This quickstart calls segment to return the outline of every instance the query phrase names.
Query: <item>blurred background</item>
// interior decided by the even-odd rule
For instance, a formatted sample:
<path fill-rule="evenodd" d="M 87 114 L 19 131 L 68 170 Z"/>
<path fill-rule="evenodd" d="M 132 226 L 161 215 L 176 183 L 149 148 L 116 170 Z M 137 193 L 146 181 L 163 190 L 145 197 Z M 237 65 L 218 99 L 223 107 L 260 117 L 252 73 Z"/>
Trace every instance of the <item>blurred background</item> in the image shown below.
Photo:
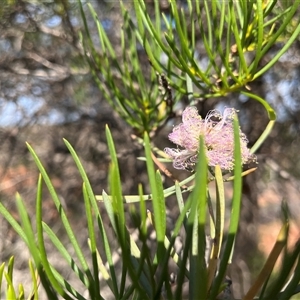
<path fill-rule="evenodd" d="M 82 231 L 82 245 L 86 244 L 85 219 L 83 215 L 82 183 L 74 163 L 61 138 L 66 138 L 73 146 L 82 160 L 96 194 L 100 194 L 107 186 L 109 159 L 104 130 L 107 123 L 111 128 L 119 157 L 124 194 L 136 194 L 138 183 L 142 182 L 146 188 L 147 177 L 144 163 L 135 159 L 143 154 L 142 147 L 131 139 L 132 130 L 110 107 L 95 84 L 86 61 L 79 35 L 82 25 L 78 4 L 71 1 L 58 0 L 53 2 L 8 1 L 0 6 L 0 200 L 11 211 L 15 211 L 15 193 L 19 192 L 33 214 L 38 171 L 26 147 L 26 141 L 31 144 L 44 164 L 68 212 L 72 225 Z M 282 215 L 281 210 L 282 200 L 287 202 L 293 221 L 291 227 L 291 243 L 299 238 L 300 214 L 299 196 L 300 187 L 300 41 L 299 38 L 290 49 L 271 70 L 251 84 L 251 90 L 269 102 L 275 109 L 278 119 L 270 136 L 257 152 L 258 169 L 244 179 L 242 221 L 231 273 L 236 298 L 243 294 L 250 284 L 252 279 L 259 271 L 265 258 L 273 246 L 281 225 Z M 239 117 L 242 129 L 248 137 L 251 147 L 269 122 L 266 113 L 260 104 L 239 95 L 229 95 L 228 97 L 212 99 L 196 103 L 200 113 L 204 117 L 208 111 L 214 108 L 234 107 L 239 110 Z M 0 238 L 0 261 L 7 261 L 12 254 L 16 255 L 16 264 L 20 272 L 20 282 L 26 280 L 23 269 L 27 267 L 28 256 L 22 243 L 4 220 L 0 219 L 1 223 Z M 118 1 L 92 1 L 93 5 L 111 41 L 118 47 L 121 22 Z M 189 103 L 183 98 L 174 118 L 158 133 L 153 142 L 161 149 L 170 144 L 166 136 L 179 121 L 182 108 Z M 45 190 L 44 206 L 46 223 L 60 230 L 56 208 Z M 282 46 L 280 42 L 266 54 L 266 61 L 277 53 Z M 178 212 L 172 211 L 172 199 L 168 204 L 171 224 Z M 88 18 L 89 25 L 96 38 L 96 29 L 92 19 Z M 161 0 L 161 7 L 167 11 L 169 5 Z M 166 179 L 166 187 L 172 183 Z M 198 49 L 201 56 L 201 41 Z M 190 174 L 180 174 L 184 178 Z M 230 197 L 230 186 L 227 193 Z"/>

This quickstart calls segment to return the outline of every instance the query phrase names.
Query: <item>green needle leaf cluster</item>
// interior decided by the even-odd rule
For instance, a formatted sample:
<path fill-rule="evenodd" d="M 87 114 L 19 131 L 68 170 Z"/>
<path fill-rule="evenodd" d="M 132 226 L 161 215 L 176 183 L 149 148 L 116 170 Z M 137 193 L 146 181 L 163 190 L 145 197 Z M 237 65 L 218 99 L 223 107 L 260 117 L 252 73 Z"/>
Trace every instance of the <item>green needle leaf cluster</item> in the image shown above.
<path fill-rule="evenodd" d="M 251 83 L 268 71 L 289 48 L 298 37 L 300 32 L 300 26 L 298 9 L 300 0 L 287 3 L 283 6 L 280 1 L 232 1 L 212 1 L 188 0 L 185 5 L 174 0 L 170 0 L 167 9 L 162 10 L 158 1 L 154 1 L 152 6 L 143 0 L 137 0 L 131 5 L 124 1 L 119 2 L 122 26 L 118 24 L 121 35 L 117 45 L 111 41 L 94 9 L 88 4 L 89 11 L 96 24 L 100 48 L 94 45 L 83 8 L 83 4 L 79 1 L 84 25 L 82 40 L 91 71 L 101 93 L 119 114 L 141 137 L 144 131 L 153 133 L 173 116 L 175 106 L 184 96 L 188 97 L 190 103 L 199 100 L 230 95 L 232 93 L 242 93 L 249 98 L 260 102 L 267 111 L 270 121 L 276 120 L 275 112 L 266 101 L 251 92 Z M 266 56 L 276 43 L 283 43 L 282 48 L 273 56 Z M 165 85 L 161 85 L 159 76 L 165 77 Z M 172 88 L 172 96 L 168 88 Z"/>
<path fill-rule="evenodd" d="M 103 191 L 101 198 L 113 229 L 121 255 L 121 266 L 117 268 L 113 261 L 113 254 L 116 250 L 109 241 L 107 230 L 103 222 L 103 216 L 84 168 L 75 150 L 67 140 L 63 140 L 71 154 L 83 181 L 83 201 L 85 205 L 85 212 L 82 216 L 86 221 L 88 233 L 86 243 L 89 250 L 89 255 L 84 254 L 79 243 L 77 233 L 73 230 L 64 208 L 42 163 L 32 147 L 28 143 L 28 148 L 40 172 L 37 187 L 35 229 L 33 226 L 26 207 L 20 195 L 15 198 L 19 213 L 21 225 L 0 202 L 0 212 L 16 231 L 28 247 L 33 261 L 30 265 L 33 288 L 29 299 L 38 299 L 40 281 L 49 299 L 105 299 L 100 283 L 100 274 L 115 299 L 184 299 L 188 294 L 190 299 L 216 299 L 229 288 L 224 280 L 227 269 L 232 260 L 240 217 L 242 177 L 239 129 L 238 119 L 234 119 L 235 161 L 234 176 L 225 179 L 219 166 L 215 166 L 214 177 L 209 179 L 206 158 L 206 151 L 202 137 L 200 138 L 199 159 L 195 174 L 182 182 L 176 182 L 170 189 L 163 189 L 163 182 L 159 171 L 155 171 L 151 152 L 153 151 L 147 132 L 144 137 L 145 156 L 150 186 L 150 194 L 145 196 L 141 184 L 138 189 L 139 209 L 132 204 L 127 204 L 123 195 L 116 150 L 109 128 L 105 128 L 111 158 L 109 194 Z M 256 280 L 243 299 L 287 299 L 298 291 L 299 274 L 298 269 L 300 250 L 299 243 L 291 250 L 287 250 L 288 224 L 288 209 L 283 207 L 285 220 L 281 231 L 270 255 Z M 42 190 L 44 183 L 50 193 L 76 257 L 74 257 L 52 229 L 43 221 Z M 52 242 L 58 254 L 89 293 L 87 298 L 81 293 L 78 285 L 73 285 L 51 263 L 45 245 L 45 236 Z M 13 257 L 5 270 L 5 262 L 0 266 L 0 282 L 6 281 L 6 294 L 9 299 L 25 299 L 23 286 L 21 284 L 17 293 L 13 285 Z M 165 204 L 171 194 L 176 196 L 179 214 L 171 232 L 167 229 L 167 216 Z M 225 199 L 224 184 L 225 180 L 233 180 L 233 199 Z M 269 282 L 270 275 L 274 273 L 275 263 L 282 252 L 283 261 L 280 273 L 276 274 L 275 281 Z M 181 235 L 182 231 L 186 232 L 181 254 L 176 252 L 174 246 L 176 239 Z M 175 282 L 171 282 L 169 266 L 171 260 L 177 267 Z M 216 192 L 214 203 L 211 199 L 208 184 L 215 180 Z M 226 226 L 225 207 L 229 201 L 231 207 L 229 227 Z M 128 226 L 128 216 L 139 235 L 137 240 L 132 231 Z M 149 225 L 156 236 L 156 240 L 149 243 Z M 126 214 L 125 205 L 130 205 Z M 146 210 L 146 200 L 150 204 Z"/>

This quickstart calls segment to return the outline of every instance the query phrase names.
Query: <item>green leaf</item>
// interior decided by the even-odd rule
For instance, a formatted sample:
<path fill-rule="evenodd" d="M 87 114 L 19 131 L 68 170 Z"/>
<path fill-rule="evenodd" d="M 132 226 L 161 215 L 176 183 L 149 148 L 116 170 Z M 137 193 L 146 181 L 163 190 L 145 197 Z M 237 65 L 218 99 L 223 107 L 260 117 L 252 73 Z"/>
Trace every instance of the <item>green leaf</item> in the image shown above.
<path fill-rule="evenodd" d="M 108 127 L 106 127 L 106 133 L 108 145 L 112 161 L 110 168 L 110 187 L 112 195 L 111 198 L 111 205 L 109 202 L 109 198 L 103 193 L 111 220 L 115 227 L 116 233 L 118 237 L 119 244 L 122 250 L 123 264 L 122 274 L 126 274 L 126 268 L 127 268 L 133 283 L 142 296 L 147 298 L 147 295 L 152 295 L 151 286 L 144 274 L 137 276 L 136 271 L 140 269 L 138 260 L 135 258 L 140 256 L 140 252 L 136 244 L 128 233 L 126 229 L 124 209 L 123 198 L 121 188 L 121 183 L 116 152 L 112 137 Z M 113 216 L 111 213 L 112 210 Z"/>
<path fill-rule="evenodd" d="M 112 257 L 112 253 L 110 247 L 105 229 L 100 214 L 98 217 L 98 225 L 101 235 L 105 252 L 106 256 L 109 266 L 111 277 L 112 278 L 113 290 L 114 294 L 119 293 L 118 290 L 118 284 L 114 263 Z M 113 228 L 115 232 L 117 231 L 114 217 L 113 212 L 111 200 L 105 192 L 103 190 L 103 197 L 106 210 L 107 213 Z"/>
<path fill-rule="evenodd" d="M 205 257 L 206 243 L 206 236 L 205 229 L 207 209 L 207 164 L 206 151 L 204 141 L 204 137 L 200 135 L 200 144 L 198 158 L 198 162 L 196 170 L 195 183 L 195 187 L 192 194 L 192 202 L 196 203 L 196 205 L 191 207 L 191 210 L 195 209 L 196 213 L 194 214 L 195 218 L 192 218 L 193 214 L 191 212 L 188 221 L 188 225 L 190 221 L 194 222 L 194 230 L 197 234 L 193 236 L 193 244 L 195 245 L 194 252 L 192 251 L 190 259 L 190 278 L 189 287 L 190 299 L 196 299 L 207 294 L 207 274 Z"/>
<path fill-rule="evenodd" d="M 183 251 L 181 269 L 185 268 L 189 256 L 190 262 L 189 295 L 191 299 L 197 299 L 200 297 L 205 297 L 207 290 L 207 275 L 205 259 L 206 240 L 205 227 L 205 222 L 207 210 L 206 206 L 207 196 L 207 162 L 203 137 L 200 135 L 200 145 L 199 149 L 198 160 L 195 177 L 195 188 L 190 196 L 187 204 L 190 203 L 190 210 L 186 225 L 186 239 Z M 184 281 L 185 273 L 181 271 L 178 275 L 175 299 L 182 299 L 182 286 Z"/>
<path fill-rule="evenodd" d="M 0 266 L 0 294 L 1 296 L 2 288 L 2 283 L 4 271 L 5 266 L 5 262 L 3 262 Z"/>
<path fill-rule="evenodd" d="M 18 300 L 25 300 L 25 293 L 24 288 L 22 284 L 19 284 L 18 291 L 19 289 L 19 293 Z"/>
<path fill-rule="evenodd" d="M 32 228 L 29 217 L 21 197 L 18 193 L 16 196 L 16 202 L 19 213 L 22 223 L 22 227 L 24 228 L 24 232 L 27 238 L 28 243 L 27 245 L 35 263 L 35 265 L 38 271 L 40 278 L 45 289 L 48 297 L 52 299 L 58 299 L 57 297 L 57 293 L 49 286 L 49 282 L 47 277 L 45 274 L 42 264 L 39 250 L 37 244 L 35 240 L 35 235 Z M 59 291 L 63 293 L 61 290 Z"/>
<path fill-rule="evenodd" d="M 159 172 L 155 173 L 151 150 L 150 142 L 148 134 L 145 131 L 144 138 L 144 144 L 147 168 L 152 197 L 152 201 L 154 217 L 154 228 L 156 229 L 157 251 L 154 259 L 154 263 L 159 265 L 164 256 L 165 250 L 164 244 L 166 225 L 165 205 L 162 185 L 161 178 Z M 156 290 L 156 296 L 162 291 Z M 163 269 L 163 273 L 167 272 Z"/>
<path fill-rule="evenodd" d="M 160 190 L 158 191 L 159 188 L 157 186 L 157 179 L 151 154 L 151 149 L 149 137 L 147 133 L 145 131 L 144 138 L 144 143 L 147 168 L 149 181 L 151 190 L 152 198 L 153 209 L 155 226 L 157 228 L 166 228 L 165 220 L 165 216 L 162 216 L 162 206 L 163 208 L 162 200 L 162 196 L 158 193 L 162 191 Z M 164 231 L 158 229 L 156 239 L 157 237 L 157 242 L 163 244 L 164 238 Z"/>
<path fill-rule="evenodd" d="M 20 283 L 19 286 L 19 295 L 18 300 L 25 300 L 25 293 L 23 285 Z"/>
<path fill-rule="evenodd" d="M 263 46 L 264 24 L 263 5 L 263 4 L 262 0 L 257 0 L 256 5 L 256 10 L 257 22 L 256 26 L 257 34 L 256 47 L 256 52 L 255 56 L 254 61 L 252 64 L 252 72 L 256 70 L 259 63 L 262 57 L 261 53 L 262 51 Z"/>
<path fill-rule="evenodd" d="M 145 273 L 151 285 L 151 288 L 154 292 L 155 288 L 155 267 L 153 267 L 152 262 L 152 258 L 151 249 L 149 249 L 147 242 L 148 242 L 148 238 L 147 217 L 147 211 L 145 202 L 143 198 L 143 189 L 141 184 L 139 184 L 140 207 L 140 215 L 141 221 L 139 231 L 140 229 L 140 239 L 142 243 L 141 250 L 141 260 L 144 261 L 145 259 L 146 264 L 143 270 Z"/>
<path fill-rule="evenodd" d="M 269 119 L 273 121 L 277 120 L 276 119 L 276 113 L 275 111 L 270 105 L 267 101 L 257 95 L 254 94 L 249 92 L 243 91 L 241 93 L 246 96 L 251 98 L 257 101 L 263 105 L 266 110 L 268 114 Z"/>
<path fill-rule="evenodd" d="M 282 227 L 278 235 L 277 240 L 262 269 L 256 279 L 254 283 L 244 297 L 243 300 L 250 300 L 254 298 L 258 293 L 259 290 L 263 285 L 268 280 L 271 273 L 279 256 L 283 249 L 286 245 L 288 231 L 288 225 L 287 223 L 282 225 Z M 268 299 L 276 298 L 276 293 L 273 292 L 273 296 L 272 294 Z M 282 284 L 284 283 L 284 279 L 281 283 Z M 278 292 L 279 290 L 281 288 L 278 288 Z"/>
<path fill-rule="evenodd" d="M 191 191 L 194 187 L 194 185 L 186 186 L 186 184 L 194 180 L 195 176 L 194 174 L 178 183 L 178 186 L 182 188 L 181 194 L 182 193 L 186 193 Z M 123 195 L 124 202 L 127 203 L 131 203 L 140 202 L 140 196 L 138 195 Z M 166 198 L 176 193 L 176 189 L 175 186 L 171 186 L 171 187 L 164 189 L 164 198 Z M 152 201 L 153 198 L 151 194 L 147 195 L 142 195 L 144 201 Z M 104 199 L 103 195 L 97 195 L 95 196 L 98 201 L 104 201 Z M 107 198 L 107 200 L 111 201 L 110 196 L 109 196 L 104 192 Z"/>
<path fill-rule="evenodd" d="M 95 293 L 95 294 L 100 296 L 99 274 L 98 263 L 97 255 L 96 236 L 94 226 L 94 222 L 93 218 L 91 205 L 89 196 L 86 187 L 85 183 L 83 183 L 83 192 L 85 207 L 88 229 L 88 234 L 90 242 L 90 248 L 92 256 L 93 273 L 95 281 L 94 280 L 95 286 L 94 285 Z"/>
<path fill-rule="evenodd" d="M 80 161 L 80 160 L 75 151 L 71 145 L 66 139 L 64 141 L 72 156 L 75 162 L 85 185 L 87 193 L 91 202 L 95 214 L 96 214 L 98 226 L 104 249 L 109 266 L 112 282 L 112 290 L 114 295 L 118 295 L 118 288 L 117 279 L 113 263 L 111 251 L 108 241 L 107 235 L 104 227 L 102 218 L 98 208 L 97 202 L 88 178 L 83 166 Z"/>
<path fill-rule="evenodd" d="M 120 174 L 116 152 L 112 136 L 108 126 L 106 126 L 106 136 L 109 150 L 112 162 L 110 170 L 111 171 L 110 178 L 110 186 L 112 194 L 112 201 L 115 217 L 116 215 L 120 232 L 119 233 L 124 244 L 125 240 L 125 221 L 124 208 L 121 183 Z"/>
<path fill-rule="evenodd" d="M 222 174 L 220 166 L 216 166 L 215 169 L 216 191 L 216 218 L 217 222 L 216 223 L 216 237 L 215 237 L 218 250 L 216 253 L 218 258 L 219 256 L 223 238 L 224 231 L 225 215 L 225 198 L 224 183 Z"/>
<path fill-rule="evenodd" d="M 39 251 L 39 254 L 42 266 L 45 273 L 50 283 L 52 288 L 63 297 L 66 299 L 70 299 L 71 300 L 71 298 L 64 290 L 60 285 L 53 274 L 48 259 L 45 247 L 43 232 L 42 219 L 42 177 L 43 176 L 39 175 L 37 190 L 36 205 L 36 216 L 37 238 L 37 243 Z"/>
<path fill-rule="evenodd" d="M 225 202 L 224 183 L 221 168 L 217 165 L 215 168 L 216 193 L 216 218 L 215 235 L 216 236 L 212 237 L 214 241 L 212 245 L 211 257 L 210 258 L 208 270 L 208 288 L 210 289 L 211 286 L 216 273 L 217 268 L 219 261 L 220 252 L 222 245 L 223 237 L 224 233 L 225 211 Z"/>
<path fill-rule="evenodd" d="M 171 238 L 169 244 L 167 251 L 165 253 L 164 258 L 161 264 L 161 268 L 163 269 L 167 269 L 170 257 L 172 254 L 173 247 L 177 236 L 178 236 L 183 224 L 190 209 L 191 208 L 192 198 L 190 197 L 185 204 L 175 224 Z M 186 268 L 186 260 L 181 259 L 179 260 L 178 261 L 179 267 L 178 271 L 177 286 L 175 293 L 175 299 L 181 299 L 182 287 L 183 282 L 185 278 L 189 279 L 189 272 Z M 161 276 L 157 284 L 157 290 L 160 290 L 165 280 L 165 277 Z"/>
<path fill-rule="evenodd" d="M 27 146 L 45 182 L 56 207 L 62 221 L 64 227 L 71 243 L 80 262 L 90 281 L 91 285 L 89 286 L 91 295 L 93 295 L 93 291 L 91 286 L 93 281 L 92 275 L 84 255 L 78 242 L 76 236 L 71 227 L 65 212 L 59 198 L 47 173 L 40 160 L 35 152 L 31 146 L 27 142 Z M 70 144 L 65 140 L 64 140 L 66 144 L 72 148 Z M 74 150 L 70 153 L 74 155 Z"/>
<path fill-rule="evenodd" d="M 86 275 L 80 268 L 76 263 L 69 252 L 65 247 L 60 240 L 46 223 L 42 222 L 43 230 L 48 236 L 53 244 L 60 253 L 65 260 L 72 269 L 77 276 L 83 283 L 84 285 L 88 287 L 89 283 L 88 279 Z"/>
<path fill-rule="evenodd" d="M 184 203 L 181 189 L 178 181 L 175 181 L 175 189 L 177 202 L 180 212 L 182 212 L 184 208 Z"/>
<path fill-rule="evenodd" d="M 32 260 L 29 260 L 29 269 L 30 271 L 33 284 L 33 287 L 31 292 L 28 298 L 29 299 L 34 300 L 38 300 L 38 291 L 37 274 L 35 268 L 33 264 Z"/>
<path fill-rule="evenodd" d="M 13 281 L 13 272 L 14 260 L 14 256 L 13 256 L 11 257 L 10 257 L 7 268 L 7 274 L 9 277 L 12 283 Z"/>
<path fill-rule="evenodd" d="M 20 195 L 18 193 L 16 196 L 16 203 L 21 220 L 22 224 L 23 229 L 24 227 L 24 232 L 27 238 L 28 243 L 27 245 L 31 254 L 32 255 L 35 262 L 36 266 L 39 270 L 42 268 L 40 260 L 40 256 L 38 248 L 35 241 L 35 235 L 32 228 L 29 217 L 24 204 Z"/>
<path fill-rule="evenodd" d="M 157 197 L 157 204 L 158 210 L 154 212 L 157 213 L 161 216 L 159 217 L 160 221 L 160 224 L 157 225 L 159 225 L 156 229 L 157 234 L 158 234 L 165 237 L 166 231 L 166 210 L 164 194 L 163 187 L 162 179 L 159 170 L 156 171 L 156 177 Z"/>
<path fill-rule="evenodd" d="M 231 209 L 230 220 L 228 235 L 223 255 L 222 255 L 219 268 L 219 271 L 213 284 L 209 299 L 214 300 L 220 291 L 227 267 L 230 262 L 231 257 L 234 247 L 235 240 L 238 228 L 239 222 L 241 204 L 242 184 L 242 177 L 241 150 L 239 132 L 239 124 L 236 116 L 234 119 L 234 164 L 235 162 L 234 171 L 233 196 Z"/>
<path fill-rule="evenodd" d="M 299 252 L 300 254 L 300 247 L 298 243 L 298 246 L 296 250 L 295 251 L 296 256 L 297 254 L 297 259 L 298 259 L 293 276 L 287 287 L 285 289 L 280 295 L 279 300 L 290 299 L 292 295 L 294 295 L 298 287 L 298 294 L 299 292 L 299 291 L 300 271 L 299 273 L 300 265 L 300 257 Z"/>
<path fill-rule="evenodd" d="M 4 275 L 6 279 L 7 283 L 6 295 L 6 299 L 15 300 L 17 300 L 13 284 L 12 280 L 9 275 L 8 273 L 4 272 Z"/>
<path fill-rule="evenodd" d="M 297 1 L 293 1 L 293 4 L 285 10 L 281 17 L 283 21 L 281 25 L 271 37 L 268 42 L 264 47 L 261 52 L 261 57 L 263 57 L 271 47 L 275 44 L 276 40 L 280 37 L 291 21 L 299 7 L 300 1 L 296 0 Z M 255 79 L 262 75 L 274 65 L 282 55 L 282 54 L 286 52 L 293 42 L 298 38 L 300 31 L 300 27 L 299 20 L 296 22 L 299 24 L 295 29 L 293 33 L 289 39 L 278 53 L 260 70 L 254 74 L 253 79 Z M 283 15 L 286 14 L 285 16 Z"/>
<path fill-rule="evenodd" d="M 82 300 L 86 300 L 86 298 L 77 291 L 78 287 L 76 286 L 75 288 L 71 286 L 69 282 L 64 278 L 63 277 L 56 269 L 51 267 L 52 272 L 59 284 L 63 287 L 65 291 L 69 292 L 70 296 L 69 297 L 73 296 L 75 299 Z M 72 297 L 71 299 L 73 299 Z"/>
<path fill-rule="evenodd" d="M 11 214 L 4 206 L 0 201 L 0 213 L 10 224 L 16 232 L 17 233 L 19 237 L 21 237 L 23 241 L 27 244 L 28 244 L 27 236 L 22 228 L 19 224 Z"/>

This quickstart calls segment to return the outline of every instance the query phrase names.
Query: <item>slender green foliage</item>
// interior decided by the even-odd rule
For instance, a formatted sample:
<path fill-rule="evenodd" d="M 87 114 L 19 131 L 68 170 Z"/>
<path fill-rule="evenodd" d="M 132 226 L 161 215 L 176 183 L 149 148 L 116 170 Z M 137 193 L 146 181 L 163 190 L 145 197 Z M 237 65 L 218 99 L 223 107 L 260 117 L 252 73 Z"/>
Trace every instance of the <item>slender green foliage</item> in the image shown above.
<path fill-rule="evenodd" d="M 186 288 L 189 299 L 217 299 L 228 287 L 223 282 L 229 266 L 234 258 L 234 249 L 239 226 L 242 201 L 242 177 L 254 172 L 254 168 L 243 172 L 239 123 L 236 116 L 234 120 L 234 173 L 226 175 L 218 164 L 213 168 L 209 167 L 207 152 L 211 150 L 206 144 L 205 133 L 198 135 L 197 162 L 195 173 L 180 181 L 175 180 L 163 164 L 170 161 L 162 151 L 153 145 L 151 138 L 179 111 L 181 99 L 186 99 L 191 106 L 198 101 L 239 93 L 261 104 L 270 122 L 252 148 L 250 153 L 255 153 L 269 135 L 276 121 L 276 113 L 267 101 L 251 91 L 251 83 L 271 68 L 299 36 L 300 30 L 298 9 L 300 0 L 283 2 L 275 1 L 213 1 L 187 0 L 186 5 L 174 0 L 170 0 L 164 12 L 159 1 L 154 1 L 153 5 L 143 0 L 138 0 L 130 4 L 125 1 L 119 2 L 122 25 L 116 25 L 116 31 L 120 32 L 117 45 L 108 34 L 92 5 L 78 0 L 83 26 L 82 38 L 83 48 L 93 77 L 100 92 L 113 108 L 131 127 L 137 135 L 136 140 L 144 145 L 145 157 L 138 158 L 146 163 L 148 178 L 147 195 L 139 183 L 137 195 L 123 195 L 118 155 L 109 127 L 105 129 L 110 158 L 108 193 L 104 189 L 101 195 L 95 195 L 85 169 L 72 145 L 64 140 L 82 179 L 82 190 L 87 233 L 86 245 L 88 250 L 84 252 L 72 227 L 66 211 L 42 162 L 32 147 L 26 144 L 40 173 L 36 193 L 35 229 L 32 223 L 26 206 L 20 195 L 15 195 L 20 222 L 0 202 L 0 214 L 4 217 L 26 244 L 32 257 L 29 266 L 33 283 L 32 291 L 28 299 L 38 299 L 38 283 L 40 279 L 49 299 L 86 299 L 77 286 L 73 286 L 50 262 L 45 243 L 47 237 L 70 270 L 88 292 L 88 299 L 105 299 L 100 286 L 100 275 L 115 299 L 185 299 Z M 299 243 L 291 250 L 287 250 L 288 217 L 286 212 L 283 228 L 264 266 L 248 292 L 244 295 L 244 299 L 287 299 L 299 291 Z M 53 229 L 43 221 L 43 184 L 45 184 L 56 207 L 60 220 L 76 256 L 72 256 Z M 6 270 L 4 262 L 0 267 L 0 293 L 3 289 L 2 283 L 6 281 L 5 296 L 9 299 L 25 299 L 23 285 L 16 291 L 14 287 L 13 274 L 14 258 L 10 258 Z M 178 216 L 171 231 L 167 225 L 167 213 L 166 202 L 172 197 L 176 198 Z M 233 199 L 225 199 L 224 181 L 233 182 Z M 95 23 L 99 45 L 96 45 L 87 21 L 90 15 Z M 283 47 L 266 62 L 266 54 L 279 41 L 284 42 Z M 279 274 L 275 274 L 273 266 L 282 252 L 283 262 Z M 112 227 L 118 249 L 114 248 L 108 236 L 107 225 Z M 181 235 L 182 231 L 184 235 L 181 254 L 176 252 L 175 242 Z M 213 202 L 208 186 L 211 181 L 215 181 L 216 196 Z M 112 257 L 116 251 L 120 251 L 121 263 L 118 269 Z M 103 214 L 98 205 L 101 200 L 104 204 L 104 209 L 110 224 L 104 224 Z M 176 266 L 176 280 L 170 278 L 169 262 Z M 165 187 L 165 174 L 175 181 L 173 185 Z M 226 202 L 231 208 L 228 221 L 225 214 Z M 149 242 L 149 228 L 155 233 L 155 240 Z M 287 26 L 293 26 L 293 34 L 287 35 Z M 200 40 L 204 50 L 200 54 L 198 45 Z M 186 161 L 193 166 L 188 152 Z M 275 279 L 273 283 L 269 280 L 272 275 Z M 137 236 L 133 234 L 131 229 L 135 229 Z"/>

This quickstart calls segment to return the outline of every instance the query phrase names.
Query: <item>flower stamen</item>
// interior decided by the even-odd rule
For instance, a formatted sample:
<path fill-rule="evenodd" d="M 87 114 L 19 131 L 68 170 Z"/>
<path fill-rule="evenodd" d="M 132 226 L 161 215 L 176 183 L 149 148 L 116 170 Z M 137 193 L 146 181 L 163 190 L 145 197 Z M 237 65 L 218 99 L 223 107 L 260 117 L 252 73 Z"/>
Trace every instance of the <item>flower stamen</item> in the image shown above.
<path fill-rule="evenodd" d="M 200 135 L 204 136 L 205 145 L 207 150 L 207 155 L 208 165 L 212 167 L 219 165 L 221 169 L 231 171 L 234 167 L 234 135 L 233 122 L 236 111 L 234 108 L 225 108 L 223 115 L 217 110 L 210 111 L 204 119 L 200 117 L 196 108 L 192 106 L 187 108 L 183 111 L 182 118 L 182 123 L 174 127 L 172 133 L 169 134 L 169 138 L 173 143 L 178 145 L 177 149 L 171 148 L 165 148 L 165 153 L 169 155 L 173 160 L 173 166 L 177 169 L 184 169 L 188 170 L 193 169 L 197 161 Z M 256 160 L 255 155 L 251 154 L 250 150 L 247 146 L 248 141 L 245 135 L 240 128 L 240 137 L 242 165 Z"/>

